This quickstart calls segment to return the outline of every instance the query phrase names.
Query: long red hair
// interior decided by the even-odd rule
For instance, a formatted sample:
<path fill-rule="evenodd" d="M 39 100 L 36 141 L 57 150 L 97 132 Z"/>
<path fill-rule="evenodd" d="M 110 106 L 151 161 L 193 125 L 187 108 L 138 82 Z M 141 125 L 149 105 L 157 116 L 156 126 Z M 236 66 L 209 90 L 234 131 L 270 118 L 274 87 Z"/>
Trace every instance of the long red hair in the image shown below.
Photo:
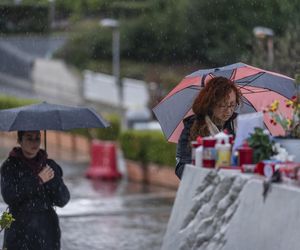
<path fill-rule="evenodd" d="M 241 101 L 241 93 L 234 82 L 224 77 L 214 77 L 207 82 L 205 86 L 200 92 L 194 101 L 192 108 L 193 111 L 196 116 L 196 118 L 191 128 L 190 135 L 190 140 L 195 140 L 197 136 L 209 136 L 209 131 L 207 126 L 205 122 L 205 116 L 207 115 L 212 118 L 214 108 L 225 100 L 233 90 L 236 96 L 236 102 L 238 106 Z"/>

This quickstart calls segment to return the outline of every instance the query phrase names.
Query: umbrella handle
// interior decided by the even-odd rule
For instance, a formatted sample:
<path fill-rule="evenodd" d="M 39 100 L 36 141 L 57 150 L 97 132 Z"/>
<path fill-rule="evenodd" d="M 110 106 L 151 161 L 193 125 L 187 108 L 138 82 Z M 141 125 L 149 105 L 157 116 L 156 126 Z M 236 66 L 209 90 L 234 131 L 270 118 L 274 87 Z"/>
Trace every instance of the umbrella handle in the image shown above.
<path fill-rule="evenodd" d="M 47 143 L 46 134 L 46 130 L 44 130 L 44 149 L 47 153 Z"/>

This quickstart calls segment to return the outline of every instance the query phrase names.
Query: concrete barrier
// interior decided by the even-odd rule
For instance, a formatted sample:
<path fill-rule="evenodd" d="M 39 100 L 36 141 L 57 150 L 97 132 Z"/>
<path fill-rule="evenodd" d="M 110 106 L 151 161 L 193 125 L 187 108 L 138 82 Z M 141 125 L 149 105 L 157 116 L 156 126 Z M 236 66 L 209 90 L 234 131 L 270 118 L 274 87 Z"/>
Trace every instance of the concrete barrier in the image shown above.
<path fill-rule="evenodd" d="M 283 184 L 272 184 L 272 188 L 265 201 L 262 196 L 263 186 L 263 179 L 257 176 L 242 174 L 238 171 L 224 170 L 219 171 L 195 168 L 194 166 L 187 165 L 181 182 L 176 197 L 164 239 L 162 249 L 174 250 L 178 249 L 233 250 L 300 250 L 300 234 L 298 230 L 300 223 L 300 188 L 291 185 Z"/>

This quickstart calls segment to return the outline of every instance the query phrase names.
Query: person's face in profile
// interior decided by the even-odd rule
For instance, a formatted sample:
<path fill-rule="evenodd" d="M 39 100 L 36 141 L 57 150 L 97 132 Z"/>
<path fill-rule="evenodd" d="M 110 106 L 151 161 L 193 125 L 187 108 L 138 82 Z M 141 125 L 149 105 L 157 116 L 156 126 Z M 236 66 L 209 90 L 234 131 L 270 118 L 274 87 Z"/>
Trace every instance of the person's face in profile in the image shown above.
<path fill-rule="evenodd" d="M 37 154 L 40 148 L 41 140 L 41 138 L 40 131 L 27 131 L 26 133 L 25 131 L 22 137 L 19 141 L 23 154 L 26 158 L 34 158 Z"/>
<path fill-rule="evenodd" d="M 237 105 L 236 100 L 236 96 L 234 91 L 231 91 L 229 95 L 227 96 L 215 107 L 213 111 L 216 118 L 224 122 L 228 120 L 232 115 Z"/>

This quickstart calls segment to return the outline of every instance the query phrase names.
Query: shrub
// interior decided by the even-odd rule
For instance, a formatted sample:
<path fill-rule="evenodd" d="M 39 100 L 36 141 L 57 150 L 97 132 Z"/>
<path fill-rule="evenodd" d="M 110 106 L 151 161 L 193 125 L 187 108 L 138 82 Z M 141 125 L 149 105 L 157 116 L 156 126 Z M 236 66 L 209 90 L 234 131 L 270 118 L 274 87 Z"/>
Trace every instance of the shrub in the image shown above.
<path fill-rule="evenodd" d="M 60 58 L 64 60 L 68 63 L 76 66 L 81 69 L 86 69 L 87 65 L 90 60 L 97 60 L 105 58 L 110 60 L 112 52 L 111 53 L 112 35 L 111 30 L 103 27 L 99 26 L 98 22 L 94 21 L 84 21 L 74 26 L 71 31 L 68 39 L 66 43 L 63 48 L 56 52 L 54 56 Z"/>
<path fill-rule="evenodd" d="M 0 95 L 0 109 L 6 109 L 18 107 L 26 105 L 30 105 L 31 104 L 37 103 L 37 100 L 31 99 L 22 99 L 10 96 Z"/>
<path fill-rule="evenodd" d="M 121 134 L 120 139 L 120 144 L 125 158 L 137 161 L 141 161 L 144 160 L 145 162 L 146 157 L 143 153 L 141 149 L 142 140 L 138 140 L 139 136 L 142 137 L 141 133 L 140 136 L 137 132 L 131 131 L 128 130 Z"/>
<path fill-rule="evenodd" d="M 72 133 L 84 136 L 90 139 L 108 140 L 111 141 L 117 141 L 119 137 L 120 133 L 120 120 L 119 116 L 115 115 L 107 115 L 103 117 L 110 123 L 110 127 L 103 129 L 105 128 L 101 128 L 83 129 L 85 128 L 79 129 L 75 129 L 71 130 L 71 134 Z"/>
<path fill-rule="evenodd" d="M 149 136 L 149 140 L 147 148 L 147 153 L 149 161 L 152 162 L 156 163 L 160 165 L 166 165 L 175 166 L 175 159 L 176 145 L 174 144 L 169 143 L 165 138 L 162 133 L 158 132 L 156 133 L 152 132 Z"/>
<path fill-rule="evenodd" d="M 121 127 L 120 122 L 120 117 L 116 115 L 109 115 L 104 117 L 110 124 L 110 127 L 109 127 L 105 129 L 96 129 L 96 138 L 102 140 L 106 140 L 117 141 L 120 135 Z"/>
<path fill-rule="evenodd" d="M 159 132 L 155 131 L 137 131 L 129 130 L 121 134 L 120 138 L 120 142 L 125 158 L 132 160 L 139 161 L 145 164 L 152 162 L 161 165 L 175 166 L 175 144 L 171 144 L 167 142 L 163 135 Z"/>

